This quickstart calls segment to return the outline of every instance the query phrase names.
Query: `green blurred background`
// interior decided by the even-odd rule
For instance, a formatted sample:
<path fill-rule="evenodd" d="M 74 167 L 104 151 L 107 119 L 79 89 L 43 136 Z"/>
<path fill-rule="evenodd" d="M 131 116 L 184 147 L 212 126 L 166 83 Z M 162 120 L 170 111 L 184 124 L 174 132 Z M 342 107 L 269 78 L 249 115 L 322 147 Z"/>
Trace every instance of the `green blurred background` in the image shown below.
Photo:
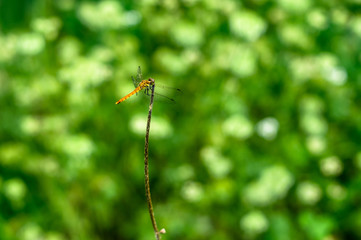
<path fill-rule="evenodd" d="M 142 67 L 144 78 L 151 77 L 165 85 L 181 88 L 184 93 L 170 96 L 176 99 L 176 105 L 157 100 L 154 105 L 150 142 L 150 175 L 153 200 L 158 226 L 167 230 L 162 239 L 192 239 L 231 240 L 235 239 L 318 240 L 361 239 L 361 73 L 361 0 L 304 0 L 300 1 L 290 0 L 162 0 L 117 1 L 33 0 L 0 1 L 0 240 L 56 240 L 155 239 L 147 208 L 144 191 L 143 159 L 145 127 L 149 98 L 133 97 L 117 106 L 113 103 L 134 89 L 130 76 L 135 76 L 138 66 Z"/>

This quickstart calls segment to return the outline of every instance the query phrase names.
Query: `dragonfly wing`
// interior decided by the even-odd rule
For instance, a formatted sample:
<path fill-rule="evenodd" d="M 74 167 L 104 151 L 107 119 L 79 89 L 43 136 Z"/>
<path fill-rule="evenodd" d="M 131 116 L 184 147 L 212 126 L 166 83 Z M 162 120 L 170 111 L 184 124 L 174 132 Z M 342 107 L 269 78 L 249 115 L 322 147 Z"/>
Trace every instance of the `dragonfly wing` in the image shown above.
<path fill-rule="evenodd" d="M 162 101 L 165 101 L 167 103 L 176 103 L 176 101 L 174 99 L 159 93 L 155 92 L 155 94 L 157 98 L 158 99 Z"/>
<path fill-rule="evenodd" d="M 140 66 L 138 66 L 137 77 L 136 79 L 139 84 L 142 80 L 142 75 Z"/>
<path fill-rule="evenodd" d="M 137 87 L 138 87 L 139 82 L 138 84 L 132 75 L 131 77 L 133 81 L 134 86 Z M 138 95 L 138 93 L 135 94 Z"/>
<path fill-rule="evenodd" d="M 140 66 L 138 66 L 138 69 L 136 79 L 134 79 L 133 75 L 132 77 L 133 83 L 135 87 L 138 87 L 139 84 L 142 80 L 142 75 Z M 138 93 L 135 94 L 138 95 Z"/>
<path fill-rule="evenodd" d="M 159 88 L 163 89 L 167 91 L 173 91 L 179 93 L 183 93 L 181 89 L 172 87 L 166 86 L 159 84 L 157 84 L 157 88 L 159 89 Z"/>

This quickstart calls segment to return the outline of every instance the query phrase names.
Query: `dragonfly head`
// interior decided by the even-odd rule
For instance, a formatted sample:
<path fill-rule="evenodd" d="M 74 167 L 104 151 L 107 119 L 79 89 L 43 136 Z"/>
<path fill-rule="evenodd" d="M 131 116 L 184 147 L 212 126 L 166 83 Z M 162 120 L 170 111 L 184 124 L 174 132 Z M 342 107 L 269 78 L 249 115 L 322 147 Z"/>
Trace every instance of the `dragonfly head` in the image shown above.
<path fill-rule="evenodd" d="M 148 80 L 150 83 L 150 85 L 154 85 L 155 81 L 154 79 L 150 78 Z"/>

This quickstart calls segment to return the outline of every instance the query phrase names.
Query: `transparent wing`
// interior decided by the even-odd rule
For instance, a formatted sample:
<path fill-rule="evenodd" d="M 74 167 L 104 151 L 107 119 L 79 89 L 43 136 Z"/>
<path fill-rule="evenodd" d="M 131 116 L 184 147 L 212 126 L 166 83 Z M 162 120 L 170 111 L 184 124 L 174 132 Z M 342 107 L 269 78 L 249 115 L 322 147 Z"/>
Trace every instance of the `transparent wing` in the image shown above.
<path fill-rule="evenodd" d="M 179 93 L 183 93 L 181 89 L 167 86 L 161 85 L 163 84 L 156 84 L 157 88 L 159 89 L 159 88 L 163 89 L 167 91 L 173 91 L 178 93 L 179 95 Z"/>
<path fill-rule="evenodd" d="M 138 83 L 142 81 L 142 75 L 140 66 L 138 66 L 137 76 L 136 79 Z"/>
<path fill-rule="evenodd" d="M 156 85 L 155 90 L 155 101 L 160 102 L 176 104 L 177 100 L 171 97 L 169 97 L 169 95 L 173 96 L 174 94 L 175 98 L 179 98 L 179 95 L 183 93 L 179 88 L 175 88 L 166 86 L 159 84 L 154 84 Z M 146 89 L 143 93 L 148 96 L 151 94 L 150 89 Z"/>
<path fill-rule="evenodd" d="M 174 99 L 159 93 L 155 92 L 156 99 L 163 102 L 169 103 L 173 103 L 173 104 L 177 102 L 174 100 Z"/>
<path fill-rule="evenodd" d="M 138 66 L 138 69 L 136 78 L 135 80 L 133 76 L 131 76 L 134 86 L 134 87 L 138 87 L 139 84 L 142 80 L 142 75 L 140 66 Z M 138 95 L 138 93 L 135 94 Z"/>

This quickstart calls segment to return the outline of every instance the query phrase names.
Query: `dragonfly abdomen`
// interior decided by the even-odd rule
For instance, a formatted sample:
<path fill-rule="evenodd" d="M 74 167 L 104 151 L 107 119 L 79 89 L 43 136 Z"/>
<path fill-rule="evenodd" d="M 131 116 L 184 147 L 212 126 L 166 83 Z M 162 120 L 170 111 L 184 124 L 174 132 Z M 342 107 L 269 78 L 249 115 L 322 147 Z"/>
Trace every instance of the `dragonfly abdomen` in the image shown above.
<path fill-rule="evenodd" d="M 127 95 L 122 98 L 115 103 L 118 104 L 124 101 L 133 95 L 142 90 L 142 89 L 139 85 L 137 88 Z"/>

